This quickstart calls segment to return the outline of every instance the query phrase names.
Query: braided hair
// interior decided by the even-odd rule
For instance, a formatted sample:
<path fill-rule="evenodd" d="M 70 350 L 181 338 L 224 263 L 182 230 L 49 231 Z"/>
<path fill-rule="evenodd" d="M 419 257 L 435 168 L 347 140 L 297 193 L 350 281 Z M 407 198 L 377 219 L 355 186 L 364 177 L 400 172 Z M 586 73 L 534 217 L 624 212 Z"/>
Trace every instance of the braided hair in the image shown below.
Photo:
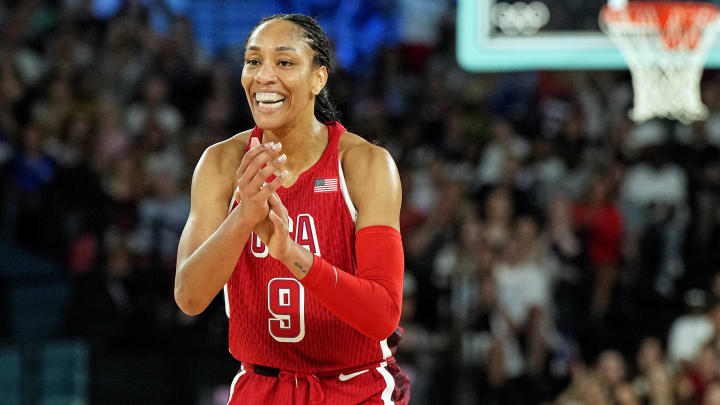
<path fill-rule="evenodd" d="M 313 60 L 313 64 L 317 66 L 325 66 L 329 74 L 335 71 L 335 61 L 332 52 L 332 48 L 329 40 L 317 21 L 313 18 L 302 14 L 276 14 L 262 19 L 250 32 L 245 42 L 245 49 L 250 36 L 257 28 L 264 23 L 273 20 L 284 20 L 289 21 L 302 29 L 303 35 L 308 44 L 314 52 Z M 320 122 L 339 121 L 340 117 L 340 113 L 330 97 L 327 87 L 326 85 L 316 97 L 314 110 L 315 116 Z"/>

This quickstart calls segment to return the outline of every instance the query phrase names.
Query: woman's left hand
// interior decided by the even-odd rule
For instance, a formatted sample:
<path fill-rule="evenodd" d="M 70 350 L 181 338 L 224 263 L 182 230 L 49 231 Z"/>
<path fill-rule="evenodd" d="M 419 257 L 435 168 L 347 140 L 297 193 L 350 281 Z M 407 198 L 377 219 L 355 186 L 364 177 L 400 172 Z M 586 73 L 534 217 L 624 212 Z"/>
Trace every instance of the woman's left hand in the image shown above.
<path fill-rule="evenodd" d="M 266 235 L 268 240 L 264 241 L 269 250 L 270 256 L 283 262 L 294 242 L 289 235 L 289 222 L 288 213 L 277 193 L 273 192 L 268 199 L 269 208 L 269 213 L 267 218 L 258 225 L 263 226 L 267 226 L 267 231 Z"/>

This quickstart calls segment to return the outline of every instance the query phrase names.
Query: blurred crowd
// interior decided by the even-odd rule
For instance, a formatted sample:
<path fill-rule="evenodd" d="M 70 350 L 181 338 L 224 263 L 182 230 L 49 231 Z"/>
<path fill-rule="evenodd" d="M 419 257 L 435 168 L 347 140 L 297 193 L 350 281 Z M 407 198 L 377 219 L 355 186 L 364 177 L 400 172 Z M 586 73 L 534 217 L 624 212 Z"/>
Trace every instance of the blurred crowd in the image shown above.
<path fill-rule="evenodd" d="M 168 34 L 158 35 L 150 28 L 144 8 L 132 1 L 120 16 L 109 21 L 96 18 L 85 9 L 43 1 L 22 1 L 5 8 L 2 13 L 0 53 L 0 144 L 2 167 L 2 225 L 4 233 L 26 249 L 58 261 L 76 281 L 74 323 L 81 333 L 118 325 L 118 321 L 142 320 L 154 324 L 157 318 L 172 318 L 175 311 L 171 289 L 178 238 L 189 211 L 189 177 L 204 148 L 231 134 L 239 119 L 247 124 L 247 116 L 236 112 L 227 63 L 205 60 L 194 44 L 189 20 L 178 16 Z"/>
<path fill-rule="evenodd" d="M 636 125 L 626 117 L 633 100 L 628 72 L 533 72 L 473 75 L 458 68 L 454 53 L 454 6 L 440 2 L 408 0 L 397 2 L 398 41 L 384 45 L 362 72 L 341 66 L 328 83 L 349 130 L 387 148 L 398 163 L 403 186 L 401 225 L 406 257 L 402 326 L 407 331 L 397 358 L 413 379 L 413 403 L 602 405 L 606 404 L 701 405 L 720 404 L 720 82 L 713 71 L 706 71 L 702 96 L 711 113 L 708 120 L 687 126 L 661 119 Z M 63 334 L 90 338 L 103 350 L 153 350 L 178 340 L 190 342 L 183 353 L 206 353 L 209 346 L 225 357 L 227 324 L 220 299 L 199 317 L 187 317 L 175 306 L 172 293 L 177 243 L 189 211 L 189 179 L 205 147 L 253 126 L 239 79 L 242 66 L 241 47 L 212 57 L 196 44 L 190 19 L 174 15 L 166 33 L 154 31 L 142 2 L 130 0 L 111 20 L 95 17 L 84 2 L 32 0 L 0 3 L 0 222 L 2 236 L 26 251 L 57 263 L 73 283 L 72 305 Z M 230 385 L 232 368 L 215 382 L 219 387 Z M 415 24 L 421 14 L 426 24 Z"/>

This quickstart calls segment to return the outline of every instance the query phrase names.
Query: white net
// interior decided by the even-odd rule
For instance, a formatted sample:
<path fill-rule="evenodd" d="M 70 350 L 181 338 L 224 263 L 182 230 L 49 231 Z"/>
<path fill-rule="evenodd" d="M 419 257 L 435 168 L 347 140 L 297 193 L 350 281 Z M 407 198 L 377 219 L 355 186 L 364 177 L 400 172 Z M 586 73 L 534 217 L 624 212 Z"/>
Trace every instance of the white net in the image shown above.
<path fill-rule="evenodd" d="M 720 26 L 717 21 L 717 11 L 712 7 L 689 9 L 678 6 L 670 8 L 663 27 L 656 7 L 646 2 L 644 6 L 628 9 L 604 9 L 600 19 L 601 28 L 618 47 L 628 63 L 632 77 L 634 93 L 634 105 L 629 114 L 634 121 L 644 121 L 654 117 L 675 119 L 684 123 L 705 119 L 709 112 L 701 100 L 700 89 L 700 81 L 707 52 L 714 41 Z"/>

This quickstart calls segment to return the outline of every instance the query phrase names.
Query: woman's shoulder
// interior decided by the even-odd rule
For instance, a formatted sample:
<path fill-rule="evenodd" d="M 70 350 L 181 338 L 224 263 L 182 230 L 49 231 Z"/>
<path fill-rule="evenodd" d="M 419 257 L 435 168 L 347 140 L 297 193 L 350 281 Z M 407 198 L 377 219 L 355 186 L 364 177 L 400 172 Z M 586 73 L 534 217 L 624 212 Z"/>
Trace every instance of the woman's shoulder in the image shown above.
<path fill-rule="evenodd" d="M 371 225 L 387 225 L 399 230 L 399 214 L 401 202 L 401 189 L 399 175 L 394 161 L 390 154 L 383 148 L 368 141 L 350 132 L 345 132 L 340 140 L 339 151 L 339 157 L 348 191 L 358 213 L 356 225 L 358 229 Z"/>
<path fill-rule="evenodd" d="M 236 134 L 229 138 L 209 146 L 205 151 L 199 163 L 203 165 L 218 169 L 223 172 L 232 167 L 237 168 L 246 150 L 252 130 L 247 130 Z"/>
<path fill-rule="evenodd" d="M 388 182 L 393 182 L 398 176 L 396 166 L 393 159 L 386 149 L 370 142 L 355 134 L 349 132 L 345 132 L 340 140 L 339 149 L 339 158 L 346 180 L 351 191 L 356 188 L 362 189 L 366 186 L 371 186 L 379 181 Z"/>
<path fill-rule="evenodd" d="M 347 165 L 352 165 L 378 159 L 384 160 L 390 157 L 388 152 L 383 148 L 368 141 L 356 134 L 346 131 L 340 139 L 338 149 L 340 159 L 344 167 Z"/>

